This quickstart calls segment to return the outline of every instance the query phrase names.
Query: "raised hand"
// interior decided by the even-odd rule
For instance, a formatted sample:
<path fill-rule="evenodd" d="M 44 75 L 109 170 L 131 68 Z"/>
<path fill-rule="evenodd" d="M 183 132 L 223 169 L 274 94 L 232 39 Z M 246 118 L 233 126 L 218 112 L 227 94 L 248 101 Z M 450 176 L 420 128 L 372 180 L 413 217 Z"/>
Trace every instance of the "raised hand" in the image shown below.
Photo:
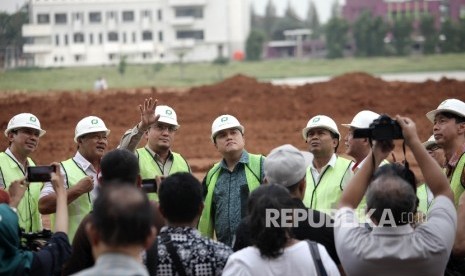
<path fill-rule="evenodd" d="M 141 121 L 139 127 L 139 129 L 144 131 L 157 122 L 158 122 L 159 116 L 160 115 L 155 115 L 155 111 L 157 104 L 158 100 L 157 99 L 153 100 L 150 96 L 150 98 L 144 100 L 144 104 L 139 106 L 141 117 Z"/>

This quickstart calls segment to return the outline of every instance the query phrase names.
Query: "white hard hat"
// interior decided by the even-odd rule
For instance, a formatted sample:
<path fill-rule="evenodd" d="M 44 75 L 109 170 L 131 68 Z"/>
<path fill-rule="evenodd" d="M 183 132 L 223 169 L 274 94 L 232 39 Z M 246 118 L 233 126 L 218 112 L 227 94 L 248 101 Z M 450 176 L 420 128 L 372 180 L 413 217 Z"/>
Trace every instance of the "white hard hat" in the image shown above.
<path fill-rule="evenodd" d="M 94 116 L 89 116 L 80 120 L 76 126 L 75 131 L 75 135 L 74 140 L 77 144 L 77 138 L 85 134 L 99 132 L 106 132 L 106 136 L 107 135 L 111 132 L 110 131 L 106 126 L 102 119 L 98 117 Z"/>
<path fill-rule="evenodd" d="M 161 122 L 179 127 L 179 125 L 177 121 L 177 116 L 175 111 L 171 107 L 164 105 L 160 105 L 156 107 L 155 111 L 155 115 L 160 115 L 159 122 Z"/>
<path fill-rule="evenodd" d="M 433 134 L 427 141 L 423 142 L 423 146 L 426 148 L 427 148 L 438 143 L 436 141 Z"/>
<path fill-rule="evenodd" d="M 227 115 L 222 115 L 216 118 L 213 123 L 212 126 L 212 131 L 211 138 L 213 142 L 215 137 L 218 132 L 225 129 L 236 128 L 240 130 L 243 135 L 244 133 L 244 128 L 240 123 L 234 116 L 225 114 Z"/>
<path fill-rule="evenodd" d="M 337 126 L 334 120 L 327 116 L 323 115 L 317 115 L 312 118 L 308 121 L 307 125 L 302 131 L 302 135 L 305 141 L 307 138 L 307 134 L 310 129 L 317 128 L 323 128 L 328 130 L 332 132 L 333 133 L 338 135 L 338 139 L 340 140 L 340 134 L 338 130 Z"/>
<path fill-rule="evenodd" d="M 41 127 L 40 122 L 36 116 L 30 113 L 20 113 L 11 118 L 4 133 L 6 137 L 10 131 L 15 129 L 24 128 L 30 128 L 35 129 L 40 131 L 39 136 L 39 137 L 43 136 L 46 132 L 45 130 L 41 129 Z"/>
<path fill-rule="evenodd" d="M 462 117 L 465 117 L 465 104 L 464 102 L 457 99 L 447 99 L 440 104 L 437 109 L 431 111 L 426 114 L 426 116 L 430 121 L 434 123 L 434 119 L 437 113 L 445 112 L 449 112 L 458 115 Z"/>
<path fill-rule="evenodd" d="M 357 128 L 369 128 L 369 125 L 376 119 L 380 116 L 379 114 L 372 111 L 367 110 L 363 110 L 356 114 L 352 120 L 353 121 L 349 124 L 341 124 L 342 126 L 350 128 L 350 127 Z"/>

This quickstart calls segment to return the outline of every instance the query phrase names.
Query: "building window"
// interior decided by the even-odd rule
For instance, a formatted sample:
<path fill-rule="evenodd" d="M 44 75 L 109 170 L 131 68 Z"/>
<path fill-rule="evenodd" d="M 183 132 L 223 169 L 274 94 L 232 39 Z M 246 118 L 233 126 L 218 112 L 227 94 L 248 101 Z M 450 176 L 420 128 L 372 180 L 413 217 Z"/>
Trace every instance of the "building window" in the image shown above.
<path fill-rule="evenodd" d="M 58 61 L 58 57 L 56 56 L 54 56 L 54 62 L 57 63 Z"/>
<path fill-rule="evenodd" d="M 74 55 L 75 62 L 80 62 L 84 60 L 84 56 L 82 55 Z"/>
<path fill-rule="evenodd" d="M 133 22 L 134 20 L 134 12 L 132 11 L 123 11 L 122 14 L 122 21 L 125 22 Z"/>
<path fill-rule="evenodd" d="M 152 36 L 152 32 L 150 31 L 143 31 L 142 34 L 142 40 L 145 41 L 152 41 L 153 37 Z"/>
<path fill-rule="evenodd" d="M 40 24 L 49 24 L 50 22 L 50 15 L 48 14 L 37 14 L 37 23 Z"/>
<path fill-rule="evenodd" d="M 102 17 L 101 12 L 90 12 L 89 15 L 89 22 L 92 23 L 100 23 L 102 21 Z"/>
<path fill-rule="evenodd" d="M 65 13 L 56 13 L 55 16 L 55 24 L 66 24 L 67 22 L 67 14 Z"/>
<path fill-rule="evenodd" d="M 108 41 L 113 42 L 117 42 L 118 40 L 118 33 L 116 32 L 109 32 L 108 35 Z"/>
<path fill-rule="evenodd" d="M 162 11 L 160 8 L 157 13 L 158 13 L 158 21 L 162 21 L 163 20 Z"/>
<path fill-rule="evenodd" d="M 142 10 L 141 12 L 142 18 L 147 18 L 150 22 L 152 18 L 152 14 L 151 10 Z"/>
<path fill-rule="evenodd" d="M 93 35 L 91 32 L 89 35 L 89 43 L 92 45 L 94 43 L 93 39 Z"/>
<path fill-rule="evenodd" d="M 109 54 L 108 57 L 109 55 L 109 60 L 113 60 L 116 59 L 116 54 Z"/>
<path fill-rule="evenodd" d="M 191 39 L 200 40 L 204 40 L 204 32 L 201 30 L 182 30 L 176 32 L 176 38 L 179 39 Z"/>
<path fill-rule="evenodd" d="M 142 58 L 145 59 L 151 59 L 152 58 L 152 54 L 151 53 L 147 53 L 145 52 L 143 53 L 142 54 Z"/>
<path fill-rule="evenodd" d="M 158 33 L 159 42 L 163 42 L 163 33 L 164 32 L 160 31 Z"/>
<path fill-rule="evenodd" d="M 75 44 L 79 44 L 84 43 L 84 34 L 82 33 L 75 33 L 73 37 L 73 40 Z"/>
<path fill-rule="evenodd" d="M 83 19 L 83 14 L 79 12 L 77 13 L 73 13 L 73 22 L 78 22 L 82 23 Z"/>
<path fill-rule="evenodd" d="M 117 21 L 117 13 L 114 11 L 108 11 L 107 14 L 107 21 Z"/>
<path fill-rule="evenodd" d="M 59 41 L 59 35 L 55 35 L 55 45 L 58 46 L 59 46 L 60 42 Z"/>
<path fill-rule="evenodd" d="M 188 6 L 184 7 L 176 7 L 175 10 L 175 17 L 186 17 L 203 18 L 203 8 L 200 6 Z"/>
<path fill-rule="evenodd" d="M 132 42 L 135 43 L 136 43 L 136 32 L 133 32 L 132 35 Z"/>
<path fill-rule="evenodd" d="M 68 45 L 68 36 L 66 33 L 64 36 L 64 41 L 65 45 Z"/>
<path fill-rule="evenodd" d="M 99 33 L 99 44 L 103 44 L 103 37 L 102 33 Z"/>
<path fill-rule="evenodd" d="M 127 43 L 127 40 L 126 33 L 123 33 L 123 43 Z"/>

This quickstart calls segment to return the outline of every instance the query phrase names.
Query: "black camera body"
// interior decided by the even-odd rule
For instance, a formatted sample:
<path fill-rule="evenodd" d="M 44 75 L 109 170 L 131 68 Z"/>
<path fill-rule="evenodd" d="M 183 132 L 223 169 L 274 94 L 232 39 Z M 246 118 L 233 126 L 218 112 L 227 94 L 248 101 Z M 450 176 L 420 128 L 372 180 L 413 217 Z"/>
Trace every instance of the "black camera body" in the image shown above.
<path fill-rule="evenodd" d="M 142 190 L 146 193 L 156 193 L 157 191 L 157 184 L 155 179 L 143 179 L 142 182 Z"/>
<path fill-rule="evenodd" d="M 369 138 L 373 140 L 380 141 L 386 141 L 399 139 L 403 139 L 402 129 L 397 121 L 392 119 L 387 115 L 383 114 L 378 118 L 373 121 L 368 128 L 355 129 L 353 132 L 353 138 Z"/>
<path fill-rule="evenodd" d="M 27 167 L 27 181 L 30 182 L 47 182 L 51 181 L 51 173 L 55 171 L 55 166 L 51 165 L 52 166 L 31 166 Z"/>

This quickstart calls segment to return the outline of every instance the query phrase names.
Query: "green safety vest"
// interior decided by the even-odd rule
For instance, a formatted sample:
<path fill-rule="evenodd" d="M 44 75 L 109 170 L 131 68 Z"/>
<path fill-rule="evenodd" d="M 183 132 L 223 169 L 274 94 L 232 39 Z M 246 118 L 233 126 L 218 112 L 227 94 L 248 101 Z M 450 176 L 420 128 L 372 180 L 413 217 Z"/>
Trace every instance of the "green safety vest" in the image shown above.
<path fill-rule="evenodd" d="M 208 172 L 206 176 L 206 181 L 207 193 L 204 204 L 204 208 L 201 216 L 199 222 L 198 228 L 202 235 L 212 238 L 213 237 L 214 227 L 212 210 L 213 194 L 217 181 L 221 171 L 220 162 L 217 162 Z M 263 157 L 262 155 L 250 154 L 248 154 L 249 162 L 244 166 L 248 187 L 250 192 L 259 187 L 262 181 L 261 176 L 261 161 Z"/>
<path fill-rule="evenodd" d="M 431 203 L 428 202 L 428 196 L 427 185 L 424 183 L 418 187 L 417 188 L 417 192 L 416 194 L 419 201 L 418 208 L 417 206 L 417 211 L 421 211 L 422 213 L 426 215 L 428 212 Z"/>
<path fill-rule="evenodd" d="M 163 173 L 151 153 L 145 148 L 140 148 L 136 150 L 138 157 L 139 161 L 140 173 L 142 179 L 152 179 L 158 176 L 163 176 Z M 173 157 L 173 161 L 169 173 L 169 175 L 179 172 L 190 172 L 190 170 L 187 162 L 179 153 L 172 152 Z M 158 195 L 155 193 L 149 193 L 148 195 L 149 199 L 153 200 L 158 202 Z"/>
<path fill-rule="evenodd" d="M 312 209 L 324 212 L 328 212 L 332 209 L 336 208 L 342 194 L 343 189 L 342 186 L 342 182 L 345 174 L 350 168 L 352 161 L 348 159 L 338 156 L 334 168 L 328 165 L 325 170 L 321 173 L 319 182 L 315 185 L 311 171 L 310 166 L 307 168 L 306 179 L 306 189 L 304 199 L 303 201 L 305 206 Z"/>
<path fill-rule="evenodd" d="M 87 193 L 82 195 L 72 202 L 68 204 L 68 228 L 68 237 L 71 244 L 73 240 L 78 227 L 83 219 L 87 214 L 91 212 L 92 208 L 92 204 L 90 195 L 91 194 Z M 60 163 L 63 168 L 67 179 L 68 189 L 72 187 L 78 183 L 81 179 L 87 176 L 85 172 L 78 166 L 72 158 L 67 160 Z M 51 221 L 54 230 L 55 220 L 55 215 L 51 214 Z"/>
<path fill-rule="evenodd" d="M 460 158 L 454 170 L 450 179 L 450 182 L 451 188 L 454 194 L 454 201 L 456 209 L 458 207 L 459 199 L 461 195 L 465 190 L 465 186 L 464 188 L 465 183 L 461 183 L 461 175 L 464 169 L 465 165 L 465 153 L 463 153 Z"/>
<path fill-rule="evenodd" d="M 42 230 L 42 223 L 40 214 L 38 210 L 38 202 L 41 190 L 43 186 L 43 182 L 33 182 L 35 183 L 30 183 L 26 191 L 17 208 L 17 212 L 19 220 L 19 226 L 28 232 L 37 232 Z M 0 152 L 0 169 L 3 177 L 3 181 L 7 190 L 13 181 L 18 180 L 25 177 L 25 172 L 23 172 L 19 164 L 10 156 L 4 152 Z M 27 161 L 30 166 L 35 166 L 35 163 L 28 156 Z"/>

